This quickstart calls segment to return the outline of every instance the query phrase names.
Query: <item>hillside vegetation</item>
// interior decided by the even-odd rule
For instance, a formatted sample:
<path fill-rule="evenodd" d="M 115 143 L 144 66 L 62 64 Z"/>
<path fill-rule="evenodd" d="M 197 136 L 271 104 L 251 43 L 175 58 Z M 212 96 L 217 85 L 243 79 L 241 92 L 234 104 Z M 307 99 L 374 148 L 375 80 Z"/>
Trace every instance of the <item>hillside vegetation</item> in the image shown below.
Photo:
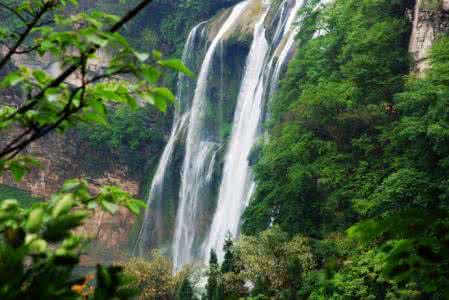
<path fill-rule="evenodd" d="M 234 260 L 239 266 L 230 273 L 252 281 L 255 287 L 250 294 L 259 299 L 443 299 L 449 298 L 447 265 L 449 261 L 448 194 L 449 125 L 448 110 L 449 38 L 443 37 L 433 46 L 431 54 L 431 70 L 419 77 L 409 73 L 410 65 L 407 52 L 411 26 L 405 12 L 414 7 L 412 1 L 370 0 L 341 0 L 321 10 L 316 10 L 316 1 L 302 11 L 301 29 L 298 38 L 298 50 L 272 106 L 272 117 L 268 125 L 272 137 L 264 147 L 255 168 L 257 191 L 244 216 L 243 232 L 246 236 L 233 248 Z M 304 250 L 302 258 L 289 253 L 290 244 L 302 239 Z M 223 295 L 230 295 L 234 290 L 227 285 L 228 272 L 221 272 L 217 280 L 225 285 Z M 244 290 L 240 296 L 250 291 Z"/>

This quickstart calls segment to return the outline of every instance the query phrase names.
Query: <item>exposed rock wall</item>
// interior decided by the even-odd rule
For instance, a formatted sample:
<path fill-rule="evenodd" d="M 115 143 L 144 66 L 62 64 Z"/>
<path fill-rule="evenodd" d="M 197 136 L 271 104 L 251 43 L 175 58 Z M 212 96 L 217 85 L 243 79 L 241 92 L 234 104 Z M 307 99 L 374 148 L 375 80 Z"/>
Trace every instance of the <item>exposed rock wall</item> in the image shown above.
<path fill-rule="evenodd" d="M 413 69 L 416 73 L 421 74 L 430 66 L 428 59 L 429 51 L 434 41 L 443 33 L 449 31 L 449 0 L 416 0 L 415 10 L 413 13 L 413 29 L 410 41 L 409 51 L 414 61 Z"/>
<path fill-rule="evenodd" d="M 118 165 L 114 165 L 114 162 L 110 161 L 105 157 L 105 161 L 100 164 L 103 166 L 108 166 L 108 168 L 101 170 L 89 170 L 84 167 L 85 160 L 89 159 L 89 153 L 95 151 L 87 145 L 80 144 L 76 133 L 70 133 L 66 135 L 52 134 L 45 138 L 30 145 L 26 151 L 29 154 L 35 155 L 41 163 L 41 166 L 34 169 L 18 183 L 9 176 L 0 177 L 0 182 L 9 185 L 15 186 L 28 191 L 35 196 L 45 198 L 58 190 L 67 179 L 83 177 L 87 179 L 93 188 L 101 184 L 114 184 L 118 185 L 128 192 L 136 196 L 139 194 L 139 182 L 130 176 L 127 170 Z"/>

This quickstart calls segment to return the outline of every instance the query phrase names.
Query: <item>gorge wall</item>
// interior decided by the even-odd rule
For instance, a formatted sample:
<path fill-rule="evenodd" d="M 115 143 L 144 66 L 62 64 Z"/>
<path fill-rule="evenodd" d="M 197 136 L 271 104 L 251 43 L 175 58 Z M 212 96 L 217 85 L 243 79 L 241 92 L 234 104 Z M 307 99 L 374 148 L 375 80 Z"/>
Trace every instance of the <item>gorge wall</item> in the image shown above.
<path fill-rule="evenodd" d="M 449 0 L 439 0 L 435 1 L 429 0 L 416 0 L 415 9 L 413 13 L 413 29 L 410 41 L 410 46 L 409 50 L 413 60 L 414 64 L 413 68 L 417 73 L 421 73 L 429 68 L 428 56 L 428 52 L 437 38 L 449 30 Z"/>

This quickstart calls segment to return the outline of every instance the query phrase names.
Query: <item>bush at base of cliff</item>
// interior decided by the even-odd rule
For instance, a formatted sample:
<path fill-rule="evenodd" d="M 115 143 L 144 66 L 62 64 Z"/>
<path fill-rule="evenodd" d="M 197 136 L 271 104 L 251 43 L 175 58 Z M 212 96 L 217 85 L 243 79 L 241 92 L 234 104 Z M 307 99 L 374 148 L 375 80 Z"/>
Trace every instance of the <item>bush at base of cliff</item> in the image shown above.
<path fill-rule="evenodd" d="M 156 300 L 160 299 L 171 300 L 187 300 L 194 299 L 193 289 L 198 279 L 195 274 L 195 270 L 190 267 L 186 267 L 175 274 L 173 272 L 173 264 L 169 259 L 155 250 L 149 259 L 139 258 L 133 258 L 123 265 L 125 273 L 133 277 L 136 281 L 132 286 L 139 290 L 139 295 L 136 299 L 143 300 Z M 184 297 L 190 295 L 190 299 Z"/>

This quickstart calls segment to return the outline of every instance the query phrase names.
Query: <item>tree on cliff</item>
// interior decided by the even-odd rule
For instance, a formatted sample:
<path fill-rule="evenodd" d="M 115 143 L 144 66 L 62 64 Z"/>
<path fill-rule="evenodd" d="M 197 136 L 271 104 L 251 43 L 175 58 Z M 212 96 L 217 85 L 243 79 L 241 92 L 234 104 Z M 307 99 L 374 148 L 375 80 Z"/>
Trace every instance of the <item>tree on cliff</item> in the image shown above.
<path fill-rule="evenodd" d="M 5 137 L 0 148 L 0 170 L 2 174 L 11 173 L 18 181 L 38 163 L 34 158 L 21 154 L 31 143 L 54 131 L 63 132 L 78 123 L 107 123 L 106 105 L 126 105 L 136 109 L 139 100 L 149 102 L 162 111 L 174 100 L 174 96 L 168 88 L 157 85 L 165 69 L 172 69 L 189 74 L 187 68 L 178 60 L 164 60 L 159 52 L 143 53 L 132 48 L 119 31 L 153 0 L 142 0 L 121 17 L 96 11 L 87 13 L 72 14 L 72 7 L 77 5 L 77 0 L 1 0 L 0 5 L 0 38 L 1 42 L 0 63 L 0 95 L 3 101 L 0 111 L 0 129 Z M 36 203 L 27 209 L 22 208 L 14 198 L 0 202 L 0 299 L 129 299 L 135 294 L 129 279 L 123 275 L 121 268 L 97 266 L 96 288 L 89 287 L 89 282 L 92 278 L 77 277 L 72 273 L 86 244 L 86 240 L 73 232 L 98 206 L 111 213 L 116 212 L 119 206 L 124 206 L 137 215 L 145 204 L 114 186 L 103 186 L 98 194 L 90 194 L 85 180 L 69 180 L 49 201 Z M 15 67 L 13 63 L 23 55 L 29 58 L 44 57 L 56 64 L 59 71 L 51 73 L 41 69 L 23 66 Z M 98 50 L 104 50 L 115 55 L 99 68 L 94 61 L 98 59 Z M 8 95 L 16 95 L 19 101 L 7 102 Z"/>

